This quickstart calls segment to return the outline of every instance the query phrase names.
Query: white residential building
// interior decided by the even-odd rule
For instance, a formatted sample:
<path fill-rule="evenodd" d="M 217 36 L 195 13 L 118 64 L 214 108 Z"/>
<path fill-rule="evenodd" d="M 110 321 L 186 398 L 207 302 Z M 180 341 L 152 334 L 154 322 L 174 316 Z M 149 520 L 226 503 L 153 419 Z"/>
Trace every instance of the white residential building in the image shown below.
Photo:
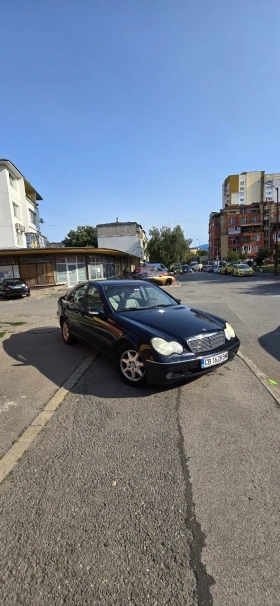
<path fill-rule="evenodd" d="M 141 225 L 135 222 L 119 222 L 118 220 L 114 223 L 101 224 L 97 225 L 98 248 L 111 249 L 122 251 L 139 258 L 139 260 L 148 260 L 147 255 L 147 241 L 146 234 Z"/>
<path fill-rule="evenodd" d="M 42 200 L 41 196 L 13 164 L 10 160 L 4 159 L 0 159 L 0 249 L 35 248 L 43 248 L 46 244 L 46 239 L 40 234 L 40 222 L 38 202 Z"/>

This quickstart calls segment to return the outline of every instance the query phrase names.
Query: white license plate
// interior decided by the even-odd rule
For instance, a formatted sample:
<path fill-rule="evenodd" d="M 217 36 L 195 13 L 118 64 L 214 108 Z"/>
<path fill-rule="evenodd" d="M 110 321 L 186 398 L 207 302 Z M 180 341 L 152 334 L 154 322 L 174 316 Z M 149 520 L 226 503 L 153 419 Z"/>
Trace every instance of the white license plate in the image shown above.
<path fill-rule="evenodd" d="M 215 356 L 207 357 L 201 360 L 201 364 L 202 368 L 206 368 L 212 366 L 220 364 L 224 362 L 228 359 L 228 352 L 225 352 Z"/>

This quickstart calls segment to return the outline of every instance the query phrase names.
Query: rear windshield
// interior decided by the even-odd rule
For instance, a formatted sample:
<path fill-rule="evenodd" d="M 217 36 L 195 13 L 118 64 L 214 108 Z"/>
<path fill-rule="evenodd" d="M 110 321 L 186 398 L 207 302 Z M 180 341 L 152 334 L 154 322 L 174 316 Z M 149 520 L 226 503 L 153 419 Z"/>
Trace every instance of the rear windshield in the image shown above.
<path fill-rule="evenodd" d="M 24 283 L 24 281 L 20 279 L 6 279 L 5 282 L 5 284 L 10 285 L 20 285 Z"/>

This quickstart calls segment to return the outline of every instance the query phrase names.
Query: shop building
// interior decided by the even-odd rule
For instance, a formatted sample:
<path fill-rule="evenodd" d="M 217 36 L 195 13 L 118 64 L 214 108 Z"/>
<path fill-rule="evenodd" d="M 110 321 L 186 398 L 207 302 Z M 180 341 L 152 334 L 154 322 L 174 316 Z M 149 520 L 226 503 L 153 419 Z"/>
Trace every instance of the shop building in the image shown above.
<path fill-rule="evenodd" d="M 0 278 L 11 277 L 21 277 L 32 286 L 39 286 L 65 284 L 71 287 L 80 282 L 91 279 L 104 279 L 123 275 L 124 270 L 128 269 L 132 271 L 140 260 L 133 256 L 118 250 L 91 248 L 63 248 L 27 249 L 0 250 Z"/>

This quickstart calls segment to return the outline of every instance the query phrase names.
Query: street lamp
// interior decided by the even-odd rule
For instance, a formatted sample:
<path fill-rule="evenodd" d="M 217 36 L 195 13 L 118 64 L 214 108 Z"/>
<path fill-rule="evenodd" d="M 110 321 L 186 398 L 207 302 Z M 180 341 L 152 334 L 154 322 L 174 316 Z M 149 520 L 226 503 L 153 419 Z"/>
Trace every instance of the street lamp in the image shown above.
<path fill-rule="evenodd" d="M 276 234 L 275 245 L 275 265 L 274 269 L 275 271 L 275 275 L 277 275 L 278 265 L 278 239 L 279 219 L 279 187 L 267 182 L 268 181 L 259 180 L 260 183 L 265 184 L 271 185 L 276 191 L 276 229 L 275 236 Z"/>
<path fill-rule="evenodd" d="M 198 259 L 198 263 L 200 263 L 200 255 L 197 255 Z M 197 238 L 197 241 L 199 245 L 199 249 L 197 250 L 200 250 L 200 242 Z"/>

